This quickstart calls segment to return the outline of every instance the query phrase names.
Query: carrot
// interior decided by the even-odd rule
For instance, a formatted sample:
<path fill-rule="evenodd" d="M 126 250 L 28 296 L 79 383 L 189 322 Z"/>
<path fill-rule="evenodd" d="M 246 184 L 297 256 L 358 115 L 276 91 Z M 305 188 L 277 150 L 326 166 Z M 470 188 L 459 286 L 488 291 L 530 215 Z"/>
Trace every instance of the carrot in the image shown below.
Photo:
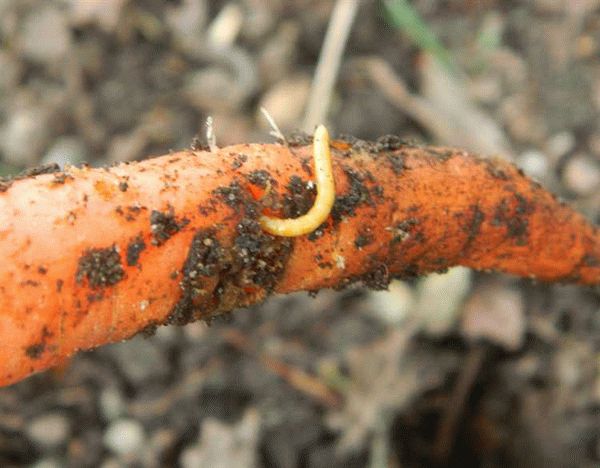
<path fill-rule="evenodd" d="M 300 142 L 292 146 L 247 144 L 227 147 L 214 152 L 190 150 L 106 169 L 68 168 L 64 171 L 0 183 L 0 385 L 6 385 L 59 363 L 78 351 L 121 340 L 163 324 L 184 324 L 192 320 L 203 319 L 263 300 L 268 294 L 344 286 L 359 280 L 374 288 L 385 288 L 392 277 L 414 277 L 460 264 L 478 269 L 502 271 L 541 280 L 600 284 L 600 234 L 588 221 L 505 161 L 481 159 L 454 149 L 410 146 L 389 137 L 374 143 L 336 141 L 331 144 L 336 195 L 330 215 L 313 233 L 296 237 L 277 237 L 264 231 L 259 221 L 264 212 L 283 218 L 298 217 L 310 210 L 315 196 L 311 146 Z"/>

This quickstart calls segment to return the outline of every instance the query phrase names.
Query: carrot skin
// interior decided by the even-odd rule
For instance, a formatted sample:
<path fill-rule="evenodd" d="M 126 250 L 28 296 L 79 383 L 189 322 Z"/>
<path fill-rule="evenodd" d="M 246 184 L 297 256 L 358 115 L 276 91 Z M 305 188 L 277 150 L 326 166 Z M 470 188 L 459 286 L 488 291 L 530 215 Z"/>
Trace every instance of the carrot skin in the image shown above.
<path fill-rule="evenodd" d="M 600 284 L 600 237 L 597 228 L 507 162 L 480 159 L 457 150 L 403 146 L 351 145 L 345 142 L 331 142 L 337 198 L 331 215 L 321 228 L 306 237 L 278 238 L 262 232 L 257 219 L 266 210 L 296 216 L 310 208 L 315 193 L 305 186 L 312 177 L 310 146 L 240 145 L 224 148 L 215 153 L 186 151 L 109 169 L 69 168 L 63 173 L 42 175 L 13 182 L 0 196 L 0 385 L 7 385 L 63 361 L 74 352 L 125 339 L 162 323 L 179 323 L 205 318 L 263 300 L 268 294 L 344 286 L 359 279 L 374 288 L 385 288 L 391 278 L 416 276 L 458 265 L 501 271 L 540 280 Z M 256 193 L 266 194 L 257 201 Z"/>

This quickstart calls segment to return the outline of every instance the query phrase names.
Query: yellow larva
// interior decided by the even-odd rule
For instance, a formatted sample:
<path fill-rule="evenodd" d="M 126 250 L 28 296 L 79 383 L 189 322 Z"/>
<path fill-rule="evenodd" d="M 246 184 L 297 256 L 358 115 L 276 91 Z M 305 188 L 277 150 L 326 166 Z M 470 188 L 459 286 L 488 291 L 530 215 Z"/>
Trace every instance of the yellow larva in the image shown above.
<path fill-rule="evenodd" d="M 273 235 L 287 237 L 294 237 L 307 234 L 313 231 L 327 219 L 333 206 L 335 198 L 335 188 L 329 143 L 329 135 L 327 129 L 321 124 L 315 131 L 313 142 L 313 155 L 315 167 L 317 193 L 314 204 L 307 213 L 297 218 L 280 219 L 262 215 L 259 221 L 263 230 Z"/>

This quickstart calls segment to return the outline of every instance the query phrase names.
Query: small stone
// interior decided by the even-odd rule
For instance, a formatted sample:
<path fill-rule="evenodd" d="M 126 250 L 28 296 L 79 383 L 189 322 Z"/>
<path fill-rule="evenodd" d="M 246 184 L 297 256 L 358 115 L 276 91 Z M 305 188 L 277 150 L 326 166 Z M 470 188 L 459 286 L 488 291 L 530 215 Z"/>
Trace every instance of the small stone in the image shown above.
<path fill-rule="evenodd" d="M 38 162 L 48 138 L 48 123 L 47 115 L 39 110 L 32 107 L 25 107 L 14 111 L 10 115 L 4 126 L 0 130 L 0 150 L 3 154 L 4 160 L 10 164 L 18 166 L 29 166 L 34 165 Z"/>
<path fill-rule="evenodd" d="M 161 343 L 170 344 L 175 344 L 180 341 L 181 334 L 179 333 L 181 329 L 185 329 L 188 327 L 163 326 L 159 326 L 156 330 L 153 339 Z"/>
<path fill-rule="evenodd" d="M 485 339 L 510 351 L 517 351 L 522 345 L 524 340 L 526 328 L 526 322 L 524 314 L 524 305 L 522 297 L 519 291 L 499 283 L 490 283 L 478 287 L 471 295 L 465 304 L 461 330 L 464 336 L 473 341 Z"/>
<path fill-rule="evenodd" d="M 50 449 L 58 447 L 65 443 L 70 433 L 69 423 L 65 415 L 58 413 L 50 413 L 38 417 L 31 421 L 27 429 L 27 433 L 31 440 L 37 444 L 46 448 Z"/>
<path fill-rule="evenodd" d="M 244 22 L 243 27 L 240 33 L 246 41 L 263 44 L 266 37 L 272 30 L 277 20 L 281 19 L 279 16 L 284 5 L 267 2 L 257 2 L 252 4 L 252 8 L 247 8 L 244 12 Z"/>
<path fill-rule="evenodd" d="M 110 458 L 105 459 L 99 467 L 100 468 L 125 468 L 125 466 L 118 458 L 114 457 L 110 457 Z"/>
<path fill-rule="evenodd" d="M 268 41 L 261 45 L 258 64 L 261 80 L 264 84 L 265 88 L 269 87 L 282 80 L 287 76 L 291 74 L 291 70 L 296 62 L 298 43 L 301 31 L 298 25 L 291 21 L 283 21 L 274 35 L 269 35 Z"/>
<path fill-rule="evenodd" d="M 449 333 L 455 325 L 462 310 L 462 305 L 471 287 L 472 272 L 466 268 L 456 267 L 443 274 L 432 274 L 419 281 L 417 289 L 418 297 L 416 307 L 416 314 L 421 317 L 425 332 L 433 336 L 443 336 Z"/>
<path fill-rule="evenodd" d="M 373 310 L 379 319 L 390 325 L 398 325 L 404 320 L 414 305 L 414 298 L 412 289 L 408 284 L 402 281 L 395 280 L 390 283 L 387 291 L 369 291 L 367 299 L 369 308 Z"/>
<path fill-rule="evenodd" d="M 562 180 L 567 188 L 579 196 L 586 196 L 595 192 L 600 186 L 600 165 L 593 161 L 583 155 L 575 155 L 567 162 L 564 168 Z"/>
<path fill-rule="evenodd" d="M 188 75 L 188 79 L 185 87 L 185 93 L 191 104 L 206 112 L 216 111 L 224 106 L 228 109 L 239 108 L 242 102 L 242 96 L 238 91 L 236 83 L 236 77 L 224 68 L 212 66 Z"/>
<path fill-rule="evenodd" d="M 168 8 L 166 18 L 167 24 L 173 34 L 177 46 L 185 52 L 196 53 L 202 48 L 204 40 L 204 33 L 205 25 L 208 14 L 208 6 L 206 0 L 184 0 L 176 5 Z"/>
<path fill-rule="evenodd" d="M 119 417 L 124 413 L 125 407 L 123 396 L 117 388 L 113 387 L 107 387 L 100 392 L 99 403 L 100 410 L 105 420 L 110 421 Z"/>
<path fill-rule="evenodd" d="M 86 149 L 83 143 L 75 137 L 66 136 L 57 138 L 55 142 L 46 153 L 42 159 L 42 164 L 57 163 L 62 169 L 67 165 L 76 165 L 86 160 Z"/>
<path fill-rule="evenodd" d="M 204 461 L 204 457 L 202 449 L 198 444 L 195 444 L 183 450 L 179 460 L 181 468 L 193 468 L 202 466 L 202 462 Z"/>
<path fill-rule="evenodd" d="M 0 70 L 2 71 L 0 74 L 0 91 L 7 92 L 12 88 L 13 88 L 17 85 L 23 70 L 22 64 L 13 56 L 8 52 L 0 50 Z"/>
<path fill-rule="evenodd" d="M 121 419 L 112 423 L 107 429 L 103 438 L 105 446 L 114 454 L 123 456 L 137 453 L 142 449 L 146 439 L 144 430 L 142 426 L 138 421 L 131 419 Z"/>
<path fill-rule="evenodd" d="M 91 1 L 69 0 L 69 16 L 72 24 L 78 27 L 83 27 L 94 24 L 99 26 L 103 30 L 108 33 L 113 32 L 117 26 L 121 15 L 121 11 L 126 1 L 127 0 L 113 0 Z"/>
<path fill-rule="evenodd" d="M 502 96 L 502 88 L 500 76 L 488 74 L 490 75 L 483 75 L 469 83 L 469 94 L 478 101 L 485 104 L 492 104 L 498 102 Z"/>
<path fill-rule="evenodd" d="M 260 419 L 258 413 L 255 409 L 249 409 L 239 422 L 234 425 L 227 425 L 213 418 L 208 418 L 202 423 L 201 439 L 198 443 L 191 445 L 183 451 L 179 461 L 183 468 L 204 467 L 218 468 L 237 467 L 241 466 L 248 467 L 253 467 L 257 465 L 256 455 L 260 431 Z"/>
<path fill-rule="evenodd" d="M 202 339 L 206 337 L 208 331 L 209 332 L 208 328 L 204 322 L 200 321 L 196 321 L 187 325 L 183 329 L 183 333 L 186 338 L 192 342 L 201 342 Z"/>
<path fill-rule="evenodd" d="M 54 65 L 66 56 L 70 47 L 70 31 L 64 14 L 60 11 L 52 7 L 45 6 L 40 8 L 32 8 L 24 21 L 21 37 L 21 42 L 22 52 L 25 57 L 36 62 L 48 65 Z"/>
<path fill-rule="evenodd" d="M 527 175 L 541 181 L 547 178 L 549 174 L 548 158 L 542 153 L 535 150 L 524 151 L 518 158 L 517 164 Z"/>
<path fill-rule="evenodd" d="M 308 76 L 301 75 L 292 77 L 278 83 L 266 92 L 262 98 L 259 107 L 264 107 L 269 113 L 277 124 L 284 132 L 299 127 L 304 111 L 310 90 L 311 82 Z M 266 129 L 269 125 L 260 112 L 256 114 L 258 122 Z"/>
<path fill-rule="evenodd" d="M 115 357 L 119 367 L 130 382 L 139 385 L 151 379 L 160 379 L 166 377 L 169 371 L 169 363 L 160 348 L 158 343 L 140 336 L 129 341 L 115 345 L 110 350 L 111 354 Z"/>
<path fill-rule="evenodd" d="M 576 143 L 575 137 L 572 133 L 564 131 L 552 136 L 548 141 L 547 146 L 548 151 L 553 157 L 558 158 L 562 157 L 573 149 Z"/>
<path fill-rule="evenodd" d="M 226 49 L 233 45 L 242 27 L 244 20 L 244 13 L 240 5 L 230 2 L 224 6 L 213 20 L 207 29 L 206 38 L 209 44 L 216 49 Z"/>
<path fill-rule="evenodd" d="M 225 54 L 216 54 L 214 65 L 205 67 L 200 70 L 186 74 L 186 80 L 183 91 L 184 97 L 188 99 L 190 104 L 196 107 L 204 113 L 211 112 L 217 122 L 217 115 L 227 113 L 240 114 L 239 109 L 254 95 L 260 84 L 258 78 L 258 69 L 253 55 L 241 48 L 233 47 Z"/>
<path fill-rule="evenodd" d="M 64 463 L 63 463 L 58 460 L 54 458 L 44 458 L 29 466 L 31 467 L 29 468 L 60 468 L 64 466 Z"/>
<path fill-rule="evenodd" d="M 131 161 L 141 156 L 149 140 L 149 136 L 143 127 L 139 127 L 134 130 L 125 134 L 115 136 L 110 143 L 107 152 L 107 160 L 112 163 L 117 162 Z"/>

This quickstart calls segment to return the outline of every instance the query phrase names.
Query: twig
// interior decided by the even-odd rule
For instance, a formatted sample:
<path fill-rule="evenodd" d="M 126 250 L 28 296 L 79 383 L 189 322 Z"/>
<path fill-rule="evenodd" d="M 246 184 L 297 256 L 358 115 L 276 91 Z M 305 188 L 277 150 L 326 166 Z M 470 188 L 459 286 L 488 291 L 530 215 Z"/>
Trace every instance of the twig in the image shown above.
<path fill-rule="evenodd" d="M 270 135 L 277 139 L 277 141 L 286 145 L 287 145 L 287 141 L 274 119 L 265 107 L 260 107 L 260 111 L 264 116 L 271 127 Z"/>
<path fill-rule="evenodd" d="M 317 65 L 302 127 L 305 132 L 312 132 L 316 125 L 324 122 L 329 105 L 333 88 L 341 62 L 341 58 L 359 4 L 359 0 L 337 0 L 331 16 L 321 52 Z"/>
<path fill-rule="evenodd" d="M 265 353 L 259 351 L 249 339 L 237 330 L 231 328 L 223 331 L 221 334 L 227 343 L 240 351 L 257 359 L 262 365 L 285 381 L 294 388 L 325 405 L 333 407 L 339 406 L 341 401 L 339 395 L 328 387 L 315 377 L 300 369 L 291 366 Z"/>
<path fill-rule="evenodd" d="M 208 146 L 211 152 L 218 151 L 218 147 L 216 143 L 216 136 L 214 132 L 214 122 L 212 116 L 208 116 L 206 120 L 206 137 Z"/>
<path fill-rule="evenodd" d="M 478 345 L 470 349 L 459 376 L 442 416 L 433 450 L 433 459 L 438 463 L 442 464 L 447 461 L 453 447 L 459 422 L 459 418 L 463 415 L 465 404 L 474 383 L 478 375 L 487 352 L 486 345 Z"/>

